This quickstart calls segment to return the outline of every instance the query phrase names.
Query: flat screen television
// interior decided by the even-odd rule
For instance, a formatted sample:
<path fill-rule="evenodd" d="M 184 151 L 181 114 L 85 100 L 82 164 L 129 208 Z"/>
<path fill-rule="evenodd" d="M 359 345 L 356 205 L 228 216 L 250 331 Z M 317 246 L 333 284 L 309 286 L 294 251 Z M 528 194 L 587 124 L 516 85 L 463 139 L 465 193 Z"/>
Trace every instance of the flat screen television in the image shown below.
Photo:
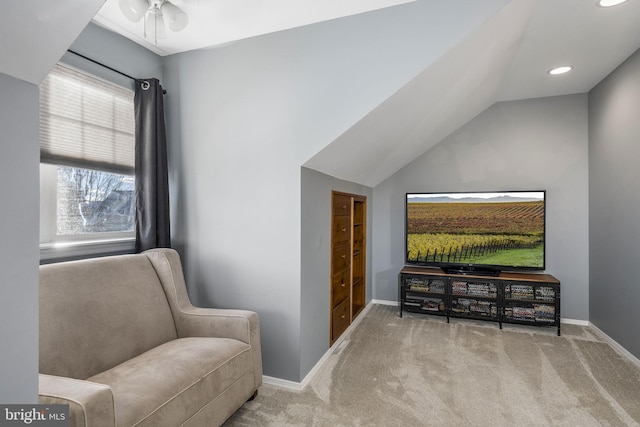
<path fill-rule="evenodd" d="M 439 267 L 449 273 L 498 275 L 500 271 L 545 270 L 545 191 L 512 191 L 504 192 L 410 193 L 406 193 L 405 265 Z"/>

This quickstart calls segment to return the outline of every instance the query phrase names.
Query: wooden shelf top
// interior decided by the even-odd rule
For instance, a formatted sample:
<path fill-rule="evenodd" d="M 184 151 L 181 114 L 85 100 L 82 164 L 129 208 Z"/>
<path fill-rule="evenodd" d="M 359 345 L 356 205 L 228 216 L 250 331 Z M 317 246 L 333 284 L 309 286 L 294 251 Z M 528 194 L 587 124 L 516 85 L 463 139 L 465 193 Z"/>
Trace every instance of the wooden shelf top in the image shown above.
<path fill-rule="evenodd" d="M 405 266 L 401 271 L 401 273 L 409 274 L 442 276 L 445 277 L 454 277 L 464 279 L 471 279 L 496 280 L 509 280 L 525 282 L 550 283 L 560 285 L 560 281 L 550 274 L 538 273 L 501 272 L 499 276 L 492 276 L 468 274 L 446 274 L 441 268 L 427 267 L 421 267 Z"/>

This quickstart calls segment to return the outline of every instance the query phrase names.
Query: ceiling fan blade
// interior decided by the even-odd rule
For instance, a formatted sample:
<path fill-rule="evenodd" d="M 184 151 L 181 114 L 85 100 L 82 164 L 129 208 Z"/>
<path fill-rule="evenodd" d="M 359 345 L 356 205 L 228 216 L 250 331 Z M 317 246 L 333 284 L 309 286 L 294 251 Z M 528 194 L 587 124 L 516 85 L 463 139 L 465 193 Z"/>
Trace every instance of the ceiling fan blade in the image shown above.
<path fill-rule="evenodd" d="M 169 28 L 173 31 L 180 31 L 184 29 L 187 25 L 189 21 L 188 15 L 181 9 L 171 3 L 167 1 L 162 4 L 161 8 L 163 16 L 167 19 L 168 24 Z"/>
<path fill-rule="evenodd" d="M 127 18 L 133 22 L 139 22 L 142 18 L 146 12 L 149 7 L 147 0 L 119 0 L 119 6 L 121 11 Z"/>

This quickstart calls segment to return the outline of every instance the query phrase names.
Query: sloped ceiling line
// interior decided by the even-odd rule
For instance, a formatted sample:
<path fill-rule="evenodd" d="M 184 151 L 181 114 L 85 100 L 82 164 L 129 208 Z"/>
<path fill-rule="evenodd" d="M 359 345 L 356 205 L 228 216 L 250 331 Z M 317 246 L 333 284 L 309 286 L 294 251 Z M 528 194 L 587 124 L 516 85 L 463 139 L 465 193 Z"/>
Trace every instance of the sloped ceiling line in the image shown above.
<path fill-rule="evenodd" d="M 425 67 L 423 72 L 365 115 L 306 162 L 305 166 L 342 179 L 373 187 L 389 177 L 495 102 L 582 93 L 590 90 L 640 47 L 640 1 L 628 1 L 612 8 L 598 7 L 595 1 L 512 0 L 496 16 L 479 26 L 462 42 L 452 47 L 445 55 Z M 575 66 L 571 74 L 551 78 L 546 71 L 565 62 Z"/>
<path fill-rule="evenodd" d="M 346 180 L 373 187 L 384 180 L 495 102 L 502 79 L 517 51 L 530 18 L 535 0 L 518 0 L 510 3 L 476 29 L 468 34 L 466 38 L 428 66 L 418 75 L 317 154 L 306 162 L 304 166 Z"/>

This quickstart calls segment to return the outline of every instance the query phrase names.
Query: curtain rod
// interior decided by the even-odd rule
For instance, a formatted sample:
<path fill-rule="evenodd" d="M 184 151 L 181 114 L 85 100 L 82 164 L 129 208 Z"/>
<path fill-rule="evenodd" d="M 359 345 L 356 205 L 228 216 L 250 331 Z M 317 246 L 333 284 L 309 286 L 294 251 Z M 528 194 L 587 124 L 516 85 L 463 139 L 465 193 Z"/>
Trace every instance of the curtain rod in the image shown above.
<path fill-rule="evenodd" d="M 86 56 L 74 51 L 69 49 L 70 50 L 66 50 L 71 53 L 89 61 L 102 67 L 110 70 L 119 74 L 132 80 L 140 80 L 135 78 L 134 78 L 129 75 L 122 72 L 109 66 L 99 62 Z"/>
<path fill-rule="evenodd" d="M 69 49 L 66 51 L 82 58 L 102 67 L 110 70 L 114 72 L 130 79 L 134 81 L 141 81 L 141 79 L 138 79 L 118 70 L 100 62 L 72 50 Z M 168 93 L 163 88 L 162 93 L 164 94 Z"/>

